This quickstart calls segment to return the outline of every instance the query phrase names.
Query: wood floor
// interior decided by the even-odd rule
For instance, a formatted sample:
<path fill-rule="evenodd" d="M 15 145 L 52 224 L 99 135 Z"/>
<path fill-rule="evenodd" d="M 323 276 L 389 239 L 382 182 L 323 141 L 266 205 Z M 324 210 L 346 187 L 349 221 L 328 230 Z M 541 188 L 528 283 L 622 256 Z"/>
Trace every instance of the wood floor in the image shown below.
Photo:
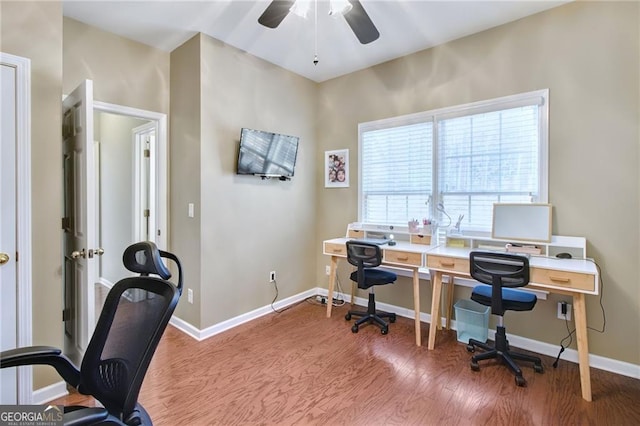
<path fill-rule="evenodd" d="M 334 308 L 331 320 L 325 317 L 325 307 L 315 303 L 303 302 L 279 314 L 274 313 L 199 342 L 170 326 L 164 335 L 144 382 L 139 399 L 157 425 L 519 425 L 640 425 L 640 380 L 591 368 L 593 403 L 581 399 L 578 365 L 562 360 L 557 369 L 552 368 L 553 358 L 543 357 L 544 374 L 535 374 L 530 366 L 522 369 L 529 385 L 525 388 L 517 387 L 511 374 L 505 366 L 481 364 L 480 372 L 470 371 L 467 347 L 458 342 L 454 331 L 439 333 L 434 351 L 415 346 L 413 320 L 399 317 L 386 336 L 371 324 L 363 327 L 354 335 L 344 317 L 348 306 Z M 93 404 L 84 396 L 74 394 L 53 402 L 59 404 Z"/>

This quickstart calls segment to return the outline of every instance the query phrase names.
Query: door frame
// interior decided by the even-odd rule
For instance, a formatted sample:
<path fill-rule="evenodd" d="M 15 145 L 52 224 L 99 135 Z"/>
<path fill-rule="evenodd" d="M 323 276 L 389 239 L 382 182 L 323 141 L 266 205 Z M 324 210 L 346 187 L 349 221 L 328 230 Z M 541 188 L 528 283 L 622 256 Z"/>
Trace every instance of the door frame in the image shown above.
<path fill-rule="evenodd" d="M 167 114 L 156 112 L 104 102 L 94 100 L 94 111 L 97 111 L 121 115 L 128 116 L 155 122 L 156 128 L 156 140 L 157 148 L 156 153 L 157 157 L 154 165 L 151 166 L 155 168 L 155 184 L 157 195 L 155 200 L 156 214 L 155 220 L 156 228 L 154 232 L 154 241 L 159 248 L 165 250 L 169 247 L 167 245 L 168 239 L 167 216 L 168 209 L 167 202 L 168 191 L 167 184 Z"/>
<path fill-rule="evenodd" d="M 31 184 L 31 74 L 30 59 L 0 52 L 0 63 L 15 67 L 16 71 L 16 215 L 17 224 L 16 231 L 16 247 L 20 256 L 17 265 L 17 347 L 32 346 L 32 250 L 31 237 L 32 233 Z M 18 389 L 17 400 L 20 405 L 31 404 L 33 393 L 33 372 L 31 366 L 18 367 L 17 375 Z"/>

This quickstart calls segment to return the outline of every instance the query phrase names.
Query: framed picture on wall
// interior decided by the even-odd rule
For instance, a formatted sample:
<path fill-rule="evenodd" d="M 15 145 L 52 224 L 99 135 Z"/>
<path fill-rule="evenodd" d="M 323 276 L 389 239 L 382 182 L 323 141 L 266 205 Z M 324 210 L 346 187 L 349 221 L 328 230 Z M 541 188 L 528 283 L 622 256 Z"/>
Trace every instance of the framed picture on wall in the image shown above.
<path fill-rule="evenodd" d="M 346 149 L 339 150 L 325 151 L 324 159 L 325 181 L 325 187 L 332 188 L 349 187 L 349 150 Z"/>

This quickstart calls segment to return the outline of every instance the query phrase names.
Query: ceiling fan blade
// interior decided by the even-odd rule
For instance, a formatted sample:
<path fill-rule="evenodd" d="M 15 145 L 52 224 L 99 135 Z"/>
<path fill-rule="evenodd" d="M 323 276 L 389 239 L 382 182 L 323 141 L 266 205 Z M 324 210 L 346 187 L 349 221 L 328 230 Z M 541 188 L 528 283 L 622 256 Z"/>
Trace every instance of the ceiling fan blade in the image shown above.
<path fill-rule="evenodd" d="M 359 0 L 349 0 L 353 7 L 350 11 L 345 14 L 344 17 L 361 44 L 368 44 L 378 39 L 380 34 Z"/>
<path fill-rule="evenodd" d="M 290 9 L 294 5 L 295 0 L 288 1 L 282 0 L 273 0 L 258 19 L 258 22 L 262 25 L 272 29 L 278 27 L 280 24 L 289 13 Z"/>

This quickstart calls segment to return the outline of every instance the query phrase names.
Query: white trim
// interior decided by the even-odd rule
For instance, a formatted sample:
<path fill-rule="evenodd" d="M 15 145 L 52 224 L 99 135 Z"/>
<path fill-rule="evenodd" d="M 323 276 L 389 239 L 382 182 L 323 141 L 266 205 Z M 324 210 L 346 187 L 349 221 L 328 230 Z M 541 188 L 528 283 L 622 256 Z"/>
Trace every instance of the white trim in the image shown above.
<path fill-rule="evenodd" d="M 158 191 L 156 224 L 157 229 L 153 231 L 154 235 L 154 242 L 162 249 L 167 249 L 168 227 L 167 223 L 168 211 L 167 199 L 168 193 L 168 189 L 167 184 L 168 180 L 167 157 L 167 114 L 156 112 L 103 102 L 94 100 L 94 110 L 116 114 L 129 116 L 157 122 L 156 135 L 157 151 L 156 166 L 156 188 L 162 190 Z M 161 235 L 156 235 L 159 229 Z"/>
<path fill-rule="evenodd" d="M 239 325 L 273 312 L 270 306 L 265 306 L 214 325 L 209 327 L 204 330 L 200 330 L 187 322 L 174 316 L 169 323 L 199 341 L 215 335 Z M 589 354 L 589 363 L 591 367 L 634 378 L 640 378 L 640 365 L 638 365 L 596 355 Z M 516 347 L 556 358 L 559 350 L 557 345 L 509 334 L 510 344 Z M 282 300 L 273 305 L 277 310 L 315 295 L 327 296 L 329 291 L 325 288 L 317 287 Z M 414 320 L 414 311 L 393 305 L 377 302 L 377 306 L 384 311 L 393 312 L 397 315 Z M 566 348 L 560 361 L 568 361 L 578 364 L 578 357 L 577 350 Z M 334 298 L 342 298 L 347 304 L 352 300 L 349 294 L 334 292 Z M 360 306 L 367 306 L 368 300 L 357 296 L 354 303 Z M 420 317 L 421 322 L 430 322 L 431 318 L 429 314 L 421 312 Z M 457 330 L 456 321 L 452 320 L 450 328 Z M 495 330 L 489 330 L 489 337 L 494 338 Z M 444 326 L 444 318 L 441 318 L 442 323 Z"/>
<path fill-rule="evenodd" d="M 66 382 L 60 381 L 43 388 L 38 389 L 33 392 L 32 400 L 32 404 L 38 405 L 47 403 L 48 402 L 65 396 L 69 394 L 67 390 Z"/>
<path fill-rule="evenodd" d="M 17 264 L 17 284 L 18 288 L 17 297 L 17 347 L 32 346 L 32 240 L 31 181 L 31 76 L 30 59 L 0 52 L 0 62 L 16 67 L 16 129 L 17 203 L 16 207 L 17 229 L 17 247 L 20 254 L 20 260 Z M 17 400 L 19 404 L 31 404 L 33 384 L 32 366 L 19 367 L 17 372 L 18 382 L 18 391 Z"/>
<path fill-rule="evenodd" d="M 201 330 L 174 315 L 170 321 L 170 324 L 197 340 L 200 341 L 235 327 L 273 312 L 270 304 L 219 323 Z M 278 310 L 303 300 L 314 295 L 318 294 L 317 289 L 311 289 L 274 303 L 273 308 Z"/>

